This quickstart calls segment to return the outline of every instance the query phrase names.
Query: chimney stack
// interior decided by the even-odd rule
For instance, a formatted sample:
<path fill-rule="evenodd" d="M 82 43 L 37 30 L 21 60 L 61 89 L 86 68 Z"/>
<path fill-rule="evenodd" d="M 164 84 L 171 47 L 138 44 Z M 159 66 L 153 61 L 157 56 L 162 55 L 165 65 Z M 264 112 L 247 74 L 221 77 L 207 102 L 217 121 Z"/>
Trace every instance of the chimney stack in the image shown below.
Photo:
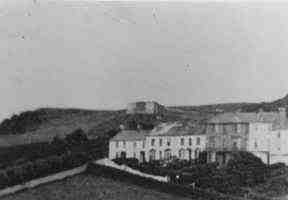
<path fill-rule="evenodd" d="M 284 128 L 285 124 L 287 118 L 286 109 L 285 107 L 279 107 L 278 110 L 279 116 L 279 120 L 280 128 Z"/>
<path fill-rule="evenodd" d="M 262 110 L 264 109 L 260 108 L 259 109 L 257 113 L 257 120 L 260 121 L 262 120 L 262 116 L 264 111 Z"/>

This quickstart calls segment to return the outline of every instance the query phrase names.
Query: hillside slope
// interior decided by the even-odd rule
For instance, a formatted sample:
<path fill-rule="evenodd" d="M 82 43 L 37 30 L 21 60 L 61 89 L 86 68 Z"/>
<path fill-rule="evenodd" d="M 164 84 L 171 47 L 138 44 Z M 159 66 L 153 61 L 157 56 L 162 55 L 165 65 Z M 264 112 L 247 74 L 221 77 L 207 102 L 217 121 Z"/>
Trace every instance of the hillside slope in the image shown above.
<path fill-rule="evenodd" d="M 257 112 L 260 108 L 266 111 L 275 111 L 280 107 L 287 107 L 288 105 L 288 94 L 282 98 L 279 99 L 271 102 L 250 103 L 245 102 L 239 103 L 233 103 L 213 104 L 208 105 L 190 106 L 172 106 L 168 108 L 173 109 L 175 109 L 183 111 L 190 111 L 206 113 L 214 113 L 217 111 L 233 112 L 239 110 L 243 111 L 244 112 Z"/>
<path fill-rule="evenodd" d="M 39 142 L 49 141 L 55 136 L 63 137 L 76 129 L 80 128 L 87 132 L 93 127 L 97 127 L 97 126 L 126 113 L 122 110 L 118 111 L 99 111 L 95 110 L 73 109 L 47 108 L 42 108 L 34 111 L 28 111 L 14 116 L 9 119 L 5 119 L 0 125 L 0 146 L 6 146 Z M 98 131 L 106 131 L 100 129 Z"/>
<path fill-rule="evenodd" d="M 89 137 L 92 138 L 105 134 L 110 131 L 117 130 L 121 124 L 127 125 L 127 122 L 135 121 L 136 123 L 149 124 L 157 125 L 157 123 L 169 121 L 190 121 L 194 123 L 199 123 L 203 122 L 220 110 L 229 112 L 239 110 L 246 112 L 253 112 L 257 111 L 261 108 L 267 111 L 273 110 L 277 110 L 278 107 L 287 107 L 288 103 L 288 94 L 285 97 L 271 102 L 251 103 L 235 103 L 217 104 L 194 106 L 179 106 L 167 107 L 167 111 L 161 119 L 151 117 L 126 115 L 125 110 L 112 111 L 106 110 L 65 109 L 57 108 L 42 108 L 32 111 L 24 112 L 13 116 L 9 119 L 5 119 L 0 125 L 0 146 L 4 146 L 49 141 L 55 136 L 63 137 L 78 128 L 80 128 L 87 132 Z"/>
<path fill-rule="evenodd" d="M 4 200 L 27 200 L 25 199 L 34 200 L 44 199 L 49 200 L 79 200 L 81 199 L 116 200 L 172 200 L 176 199 L 181 200 L 186 200 L 190 199 L 165 193 L 156 191 L 151 189 L 141 187 L 126 183 L 104 178 L 98 177 L 91 175 L 86 174 L 82 174 L 69 178 L 59 181 L 40 186 L 32 189 L 10 195 L 2 198 Z"/>

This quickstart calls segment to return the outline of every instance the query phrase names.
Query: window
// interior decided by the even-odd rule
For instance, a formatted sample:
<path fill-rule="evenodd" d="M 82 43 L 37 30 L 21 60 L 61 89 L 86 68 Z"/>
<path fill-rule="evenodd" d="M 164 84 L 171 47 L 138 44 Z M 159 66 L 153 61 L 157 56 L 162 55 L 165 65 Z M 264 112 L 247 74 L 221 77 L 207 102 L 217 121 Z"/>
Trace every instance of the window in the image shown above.
<path fill-rule="evenodd" d="M 233 124 L 232 127 L 232 131 L 233 133 L 237 133 L 237 124 Z"/>
<path fill-rule="evenodd" d="M 116 148 L 120 147 L 119 146 L 119 141 L 116 141 Z"/>
<path fill-rule="evenodd" d="M 254 144 L 254 148 L 257 148 L 258 146 L 257 142 L 255 140 Z"/>
<path fill-rule="evenodd" d="M 190 161 L 192 158 L 192 150 L 191 149 L 187 149 L 188 153 L 188 157 Z"/>
<path fill-rule="evenodd" d="M 199 145 L 200 145 L 200 137 L 197 137 L 197 139 L 196 144 Z"/>
<path fill-rule="evenodd" d="M 159 146 L 162 146 L 162 138 L 160 138 L 159 141 Z"/>
<path fill-rule="evenodd" d="M 153 149 L 152 148 L 149 152 L 149 160 L 151 161 L 156 159 L 156 151 Z"/>
<path fill-rule="evenodd" d="M 212 132 L 216 132 L 216 125 L 214 124 L 212 124 L 211 127 Z"/>
<path fill-rule="evenodd" d="M 282 137 L 281 136 L 281 133 L 279 131 L 278 133 L 278 138 Z"/>
<path fill-rule="evenodd" d="M 166 149 L 164 152 L 164 159 L 169 160 L 173 157 L 172 156 L 171 149 Z"/>
<path fill-rule="evenodd" d="M 180 149 L 179 152 L 179 158 L 181 159 L 185 159 L 185 150 L 184 149 Z"/>
<path fill-rule="evenodd" d="M 195 153 L 194 151 L 195 158 L 199 158 L 200 150 L 199 148 L 196 148 Z"/>
<path fill-rule="evenodd" d="M 133 156 L 135 159 L 136 157 L 136 153 L 134 151 Z"/>
<path fill-rule="evenodd" d="M 120 153 L 120 157 L 125 159 L 126 157 L 126 153 L 127 152 L 123 151 Z"/>
<path fill-rule="evenodd" d="M 241 126 L 243 126 L 239 123 L 240 124 L 237 124 L 236 132 L 239 133 L 241 132 Z"/>
<path fill-rule="evenodd" d="M 162 151 L 159 151 L 159 159 L 162 160 Z"/>
<path fill-rule="evenodd" d="M 134 142 L 133 145 L 135 149 L 137 146 L 137 142 Z"/>
<path fill-rule="evenodd" d="M 155 144 L 155 139 L 152 139 L 151 142 L 151 146 L 154 146 Z"/>
<path fill-rule="evenodd" d="M 183 145 L 184 145 L 184 138 L 181 138 L 180 144 Z"/>
<path fill-rule="evenodd" d="M 228 125 L 224 124 L 223 127 L 223 134 L 227 134 L 228 130 Z"/>
<path fill-rule="evenodd" d="M 171 138 L 168 138 L 167 141 L 167 146 L 170 146 L 171 144 Z"/>
<path fill-rule="evenodd" d="M 189 146 L 192 146 L 192 138 L 189 138 Z"/>
<path fill-rule="evenodd" d="M 238 148 L 237 142 L 234 141 L 233 144 L 233 148 L 236 149 Z"/>
<path fill-rule="evenodd" d="M 142 148 L 145 148 L 145 141 L 142 141 Z"/>
<path fill-rule="evenodd" d="M 120 158 L 120 152 L 116 152 L 116 158 Z"/>
<path fill-rule="evenodd" d="M 223 138 L 222 143 L 222 147 L 225 148 L 226 144 L 226 140 L 227 139 Z"/>
<path fill-rule="evenodd" d="M 211 146 L 211 147 L 215 148 L 216 145 L 215 140 L 215 136 L 211 137 L 209 137 L 209 142 Z"/>
<path fill-rule="evenodd" d="M 123 141 L 123 146 L 125 149 L 126 145 L 126 141 Z"/>

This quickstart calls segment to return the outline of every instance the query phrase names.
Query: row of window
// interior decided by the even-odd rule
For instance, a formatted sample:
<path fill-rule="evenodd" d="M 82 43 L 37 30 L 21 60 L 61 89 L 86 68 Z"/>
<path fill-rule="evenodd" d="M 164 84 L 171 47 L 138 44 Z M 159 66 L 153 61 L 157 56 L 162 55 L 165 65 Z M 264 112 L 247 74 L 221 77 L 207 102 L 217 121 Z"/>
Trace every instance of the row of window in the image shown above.
<path fill-rule="evenodd" d="M 180 144 L 181 146 L 185 145 L 185 138 L 181 138 L 180 140 Z M 196 140 L 196 145 L 200 145 L 201 140 L 200 137 L 197 137 Z M 152 138 L 154 139 L 151 139 L 151 146 L 155 146 L 156 139 Z M 163 141 L 162 138 L 159 138 L 159 146 L 162 146 L 163 145 Z M 171 140 L 169 137 L 167 140 L 167 146 L 170 146 L 171 144 Z M 189 138 L 188 141 L 189 146 L 192 146 L 192 138 Z"/>
<path fill-rule="evenodd" d="M 178 156 L 180 159 L 184 159 L 186 158 L 190 160 L 192 159 L 192 155 L 194 152 L 194 158 L 198 158 L 199 157 L 200 149 L 196 149 L 193 153 L 191 149 L 184 150 L 186 149 L 180 149 L 178 152 Z M 172 153 L 171 149 L 167 149 L 163 151 L 158 151 L 158 159 L 161 160 L 163 159 L 168 160 L 172 158 Z M 151 160 L 156 160 L 156 155 L 157 151 L 155 149 L 151 149 L 148 153 L 148 159 Z M 121 157 L 126 158 L 126 152 L 124 151 L 120 152 L 116 152 L 116 158 L 120 158 Z M 145 156 L 145 152 L 141 152 L 140 155 L 140 159 L 143 160 Z M 134 151 L 133 156 L 135 158 L 136 158 L 136 154 Z"/>
<path fill-rule="evenodd" d="M 122 142 L 122 147 L 126 148 L 126 141 L 116 141 L 116 148 L 118 148 Z M 137 141 L 136 141 L 134 142 L 133 143 L 133 147 L 137 147 Z M 145 148 L 145 141 L 142 141 L 142 148 Z"/>
<path fill-rule="evenodd" d="M 126 141 L 120 141 L 116 141 L 116 148 L 118 148 L 120 143 L 121 142 L 122 142 L 122 145 L 125 149 L 126 145 Z M 196 145 L 200 145 L 201 141 L 201 139 L 202 138 L 198 137 L 196 139 Z M 185 143 L 185 138 L 181 138 L 180 140 L 180 144 L 182 147 Z M 171 145 L 171 138 L 168 138 L 166 142 L 166 145 L 169 146 Z M 156 139 L 152 138 L 154 139 L 151 139 L 151 146 L 155 146 Z M 159 138 L 159 146 L 163 146 L 163 139 L 161 138 Z M 192 138 L 189 138 L 188 141 L 189 146 L 192 146 Z M 136 140 L 133 144 L 133 147 L 135 148 L 137 147 L 137 143 Z M 142 141 L 142 148 L 145 148 L 145 141 Z"/>
<path fill-rule="evenodd" d="M 208 127 L 209 130 L 213 132 L 226 133 L 234 133 L 247 132 L 249 128 L 250 127 L 246 124 L 239 124 L 236 123 L 232 124 L 210 124 Z"/>
<path fill-rule="evenodd" d="M 192 159 L 192 150 L 190 149 L 184 150 L 186 149 L 180 149 L 178 152 L 178 156 L 181 160 L 182 159 L 188 158 L 189 160 Z M 159 151 L 159 158 L 160 160 L 165 159 L 170 159 L 172 158 L 172 154 L 171 149 L 166 149 L 164 152 L 164 158 L 162 151 Z M 156 150 L 152 149 L 149 152 L 149 160 L 155 160 L 156 158 Z M 200 149 L 196 149 L 195 152 L 195 158 L 197 158 L 199 157 Z"/>

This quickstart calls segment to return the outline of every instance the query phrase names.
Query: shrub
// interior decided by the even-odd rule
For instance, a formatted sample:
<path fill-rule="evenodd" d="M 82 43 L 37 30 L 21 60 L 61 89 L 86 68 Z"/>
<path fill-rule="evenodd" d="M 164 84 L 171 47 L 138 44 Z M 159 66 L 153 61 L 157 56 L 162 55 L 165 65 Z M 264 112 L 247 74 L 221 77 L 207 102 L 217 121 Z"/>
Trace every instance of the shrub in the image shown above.
<path fill-rule="evenodd" d="M 87 135 L 85 133 L 82 129 L 78 129 L 76 130 L 70 134 L 65 137 L 65 141 L 70 145 L 80 144 L 84 143 L 88 141 Z"/>
<path fill-rule="evenodd" d="M 250 186 L 264 181 L 267 173 L 267 168 L 265 164 L 263 163 L 261 159 L 248 152 L 236 152 L 232 154 L 232 158 L 228 163 L 225 169 L 227 174 L 230 174 L 236 177 L 238 177 L 239 181 L 238 185 L 245 186 Z"/>
<path fill-rule="evenodd" d="M 139 168 L 139 163 L 138 159 L 134 158 L 117 158 L 113 160 L 114 162 L 120 165 L 122 165 L 123 164 L 128 166 L 132 168 L 137 168 L 135 169 Z"/>
<path fill-rule="evenodd" d="M 288 167 L 284 164 L 286 163 L 277 163 L 273 164 L 267 167 L 269 167 L 269 176 L 272 177 L 279 176 L 283 174 L 286 174 L 288 171 Z"/>

